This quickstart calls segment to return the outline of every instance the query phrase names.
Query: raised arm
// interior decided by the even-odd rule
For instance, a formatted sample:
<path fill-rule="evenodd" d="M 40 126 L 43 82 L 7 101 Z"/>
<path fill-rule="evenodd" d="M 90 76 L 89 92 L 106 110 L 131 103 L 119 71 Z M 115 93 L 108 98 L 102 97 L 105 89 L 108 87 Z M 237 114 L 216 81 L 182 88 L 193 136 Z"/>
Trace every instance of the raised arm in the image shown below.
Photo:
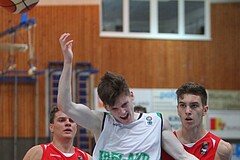
<path fill-rule="evenodd" d="M 98 133 L 98 135 L 101 129 L 102 117 L 103 114 L 91 110 L 86 106 L 82 104 L 77 104 L 72 101 L 71 84 L 72 70 L 73 52 L 72 50 L 73 40 L 67 40 L 71 34 L 67 33 L 63 33 L 59 39 L 64 59 L 64 64 L 63 68 L 59 82 L 58 91 L 58 96 L 57 100 L 58 106 L 64 113 L 70 117 L 78 124 L 85 128 L 89 129 L 94 132 L 94 134 Z"/>
<path fill-rule="evenodd" d="M 163 125 L 162 138 L 162 146 L 165 151 L 175 159 L 180 160 L 199 160 L 195 156 L 187 152 L 184 148 L 180 142 L 173 133 L 170 125 L 168 121 L 169 120 L 164 119 Z"/>

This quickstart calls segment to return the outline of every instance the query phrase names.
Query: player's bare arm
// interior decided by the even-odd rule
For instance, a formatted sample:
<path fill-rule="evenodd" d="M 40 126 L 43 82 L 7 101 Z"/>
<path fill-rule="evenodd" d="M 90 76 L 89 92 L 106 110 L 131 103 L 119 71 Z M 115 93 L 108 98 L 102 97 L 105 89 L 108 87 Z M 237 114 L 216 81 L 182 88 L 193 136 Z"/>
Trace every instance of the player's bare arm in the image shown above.
<path fill-rule="evenodd" d="M 98 111 L 93 111 L 89 109 L 90 108 L 82 104 L 77 104 L 72 101 L 71 85 L 72 69 L 73 52 L 72 51 L 73 40 L 67 40 L 71 34 L 65 33 L 64 34 L 63 33 L 59 39 L 59 41 L 61 46 L 64 59 L 64 65 L 61 76 L 59 81 L 58 92 L 58 98 L 57 100 L 58 106 L 61 110 L 75 121 L 75 122 L 83 127 L 88 129 L 98 134 L 101 129 L 100 127 L 102 123 L 102 115 L 104 114 L 99 114 L 95 113 Z"/>
<path fill-rule="evenodd" d="M 173 133 L 171 127 L 169 123 L 165 118 L 163 122 L 162 140 L 162 146 L 165 151 L 175 159 L 188 160 L 195 160 L 199 159 L 197 158 L 193 155 L 187 152 L 184 148 L 180 142 Z"/>
<path fill-rule="evenodd" d="M 229 143 L 223 140 L 222 139 L 219 143 L 215 157 L 215 160 L 231 160 L 232 158 L 232 145 Z"/>

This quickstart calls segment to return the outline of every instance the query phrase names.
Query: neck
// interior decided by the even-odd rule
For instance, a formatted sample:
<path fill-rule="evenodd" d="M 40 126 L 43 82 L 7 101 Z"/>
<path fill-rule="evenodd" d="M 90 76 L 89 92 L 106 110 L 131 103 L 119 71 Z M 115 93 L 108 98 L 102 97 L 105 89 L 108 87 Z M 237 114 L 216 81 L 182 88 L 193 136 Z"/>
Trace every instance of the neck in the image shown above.
<path fill-rule="evenodd" d="M 73 143 L 72 139 L 70 140 L 63 140 L 65 141 L 59 140 L 53 140 L 52 143 L 57 149 L 64 153 L 73 153 L 74 151 Z"/>
<path fill-rule="evenodd" d="M 139 119 L 140 113 L 138 113 L 134 112 L 134 120 L 132 121 L 135 121 Z"/>
<path fill-rule="evenodd" d="M 190 130 L 183 127 L 177 131 L 177 135 L 178 139 L 182 142 L 181 143 L 185 144 L 192 143 L 198 142 L 197 141 L 206 135 L 207 131 L 208 130 L 205 130 L 202 126 L 198 128 L 191 128 Z"/>

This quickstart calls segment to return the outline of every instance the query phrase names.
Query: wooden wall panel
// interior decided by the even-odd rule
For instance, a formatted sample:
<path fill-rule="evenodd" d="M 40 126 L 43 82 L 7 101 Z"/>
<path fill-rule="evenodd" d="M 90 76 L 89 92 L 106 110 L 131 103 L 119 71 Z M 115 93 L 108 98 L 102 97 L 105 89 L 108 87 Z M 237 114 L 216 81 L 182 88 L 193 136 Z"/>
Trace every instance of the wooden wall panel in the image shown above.
<path fill-rule="evenodd" d="M 20 137 L 31 136 L 31 133 L 34 128 L 35 121 L 31 118 L 34 116 L 35 108 L 34 109 L 35 94 L 35 89 L 33 84 L 22 84 L 18 83 L 17 90 L 14 89 L 16 89 L 13 83 L 6 83 L 0 85 L 1 97 L 0 96 L 1 102 L 1 106 L 0 110 L 1 116 L 1 125 L 2 125 L 4 129 L 0 131 L 0 136 L 4 135 L 4 137 L 12 137 L 14 133 L 14 112 L 15 102 L 17 106 L 17 108 L 16 112 L 17 114 L 17 130 L 18 134 Z M 17 97 L 15 97 L 16 92 L 17 93 Z"/>
<path fill-rule="evenodd" d="M 1 95 L 0 94 L 1 105 L 0 109 L 1 117 L 0 115 L 1 122 L 0 124 L 2 128 L 2 130 L 0 130 L 0 135 L 3 136 L 14 135 L 12 134 L 13 128 L 13 108 L 12 106 L 14 105 L 12 100 L 13 96 L 9 93 L 12 92 L 9 90 L 13 90 L 13 87 L 9 85 L 5 84 L 4 87 L 2 84 L 0 89 Z"/>
<path fill-rule="evenodd" d="M 239 58 L 240 49 L 240 33 L 239 35 L 240 27 L 239 29 L 240 24 L 239 20 L 240 10 L 240 3 L 232 3 L 234 4 L 216 5 L 212 5 L 212 34 L 213 40 L 210 46 L 211 47 L 210 52 L 212 65 L 210 66 L 211 70 L 208 74 L 212 74 L 215 81 L 211 80 L 208 85 L 213 88 L 235 89 L 239 89 L 240 85 L 239 81 L 240 69 L 239 63 L 240 57 Z"/>
<path fill-rule="evenodd" d="M 37 23 L 36 32 L 36 57 L 38 70 L 43 70 L 47 69 L 49 61 L 62 61 L 62 55 L 58 41 L 59 36 L 64 32 L 69 32 L 74 40 L 74 62 L 91 62 L 95 68 L 101 71 L 95 77 L 95 87 L 105 71 L 110 70 L 124 75 L 129 83 L 130 87 L 143 88 L 175 88 L 184 82 L 189 81 L 195 81 L 204 85 L 209 89 L 240 90 L 240 69 L 239 65 L 240 57 L 240 34 L 239 30 L 240 22 L 240 3 L 232 4 L 211 4 L 211 19 L 212 41 L 191 41 L 169 40 L 133 39 L 117 38 L 107 38 L 99 37 L 99 6 L 95 5 L 83 6 L 38 6 L 28 13 L 28 18 L 35 18 Z M 18 95 L 19 102 L 18 136 L 23 137 L 34 137 L 34 121 L 34 85 L 30 84 L 19 84 L 19 90 L 22 93 Z M 0 131 L 0 137 L 11 137 L 13 134 L 13 84 L 0 84 L 0 127 L 4 129 Z M 39 86 L 39 136 L 44 138 L 46 121 L 45 114 L 45 83 L 45 76 L 41 74 Z M 21 15 L 14 15 L 7 12 L 3 9 L 0 9 L 0 32 L 18 23 Z M 16 54 L 17 69 L 27 70 L 28 66 L 26 62 L 28 54 Z M 2 66 L 3 59 L 6 59 L 6 53 L 0 52 L 0 66 Z M 23 35 L 18 37 L 17 41 L 24 41 L 24 32 Z M 1 37 L 0 42 L 7 41 Z"/>

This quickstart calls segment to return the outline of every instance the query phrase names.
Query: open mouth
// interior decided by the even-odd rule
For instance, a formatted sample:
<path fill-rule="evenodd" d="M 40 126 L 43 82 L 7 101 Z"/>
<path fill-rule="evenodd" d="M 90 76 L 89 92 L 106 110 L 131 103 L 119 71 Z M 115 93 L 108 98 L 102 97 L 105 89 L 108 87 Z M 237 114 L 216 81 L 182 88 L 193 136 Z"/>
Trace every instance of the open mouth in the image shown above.
<path fill-rule="evenodd" d="M 73 131 L 70 129 L 65 129 L 64 132 L 65 132 L 69 133 Z"/>
<path fill-rule="evenodd" d="M 128 119 L 129 115 L 129 113 L 128 113 L 124 116 L 119 117 L 124 120 Z"/>
<path fill-rule="evenodd" d="M 189 117 L 188 117 L 184 119 L 188 122 L 191 122 L 193 119 Z"/>

